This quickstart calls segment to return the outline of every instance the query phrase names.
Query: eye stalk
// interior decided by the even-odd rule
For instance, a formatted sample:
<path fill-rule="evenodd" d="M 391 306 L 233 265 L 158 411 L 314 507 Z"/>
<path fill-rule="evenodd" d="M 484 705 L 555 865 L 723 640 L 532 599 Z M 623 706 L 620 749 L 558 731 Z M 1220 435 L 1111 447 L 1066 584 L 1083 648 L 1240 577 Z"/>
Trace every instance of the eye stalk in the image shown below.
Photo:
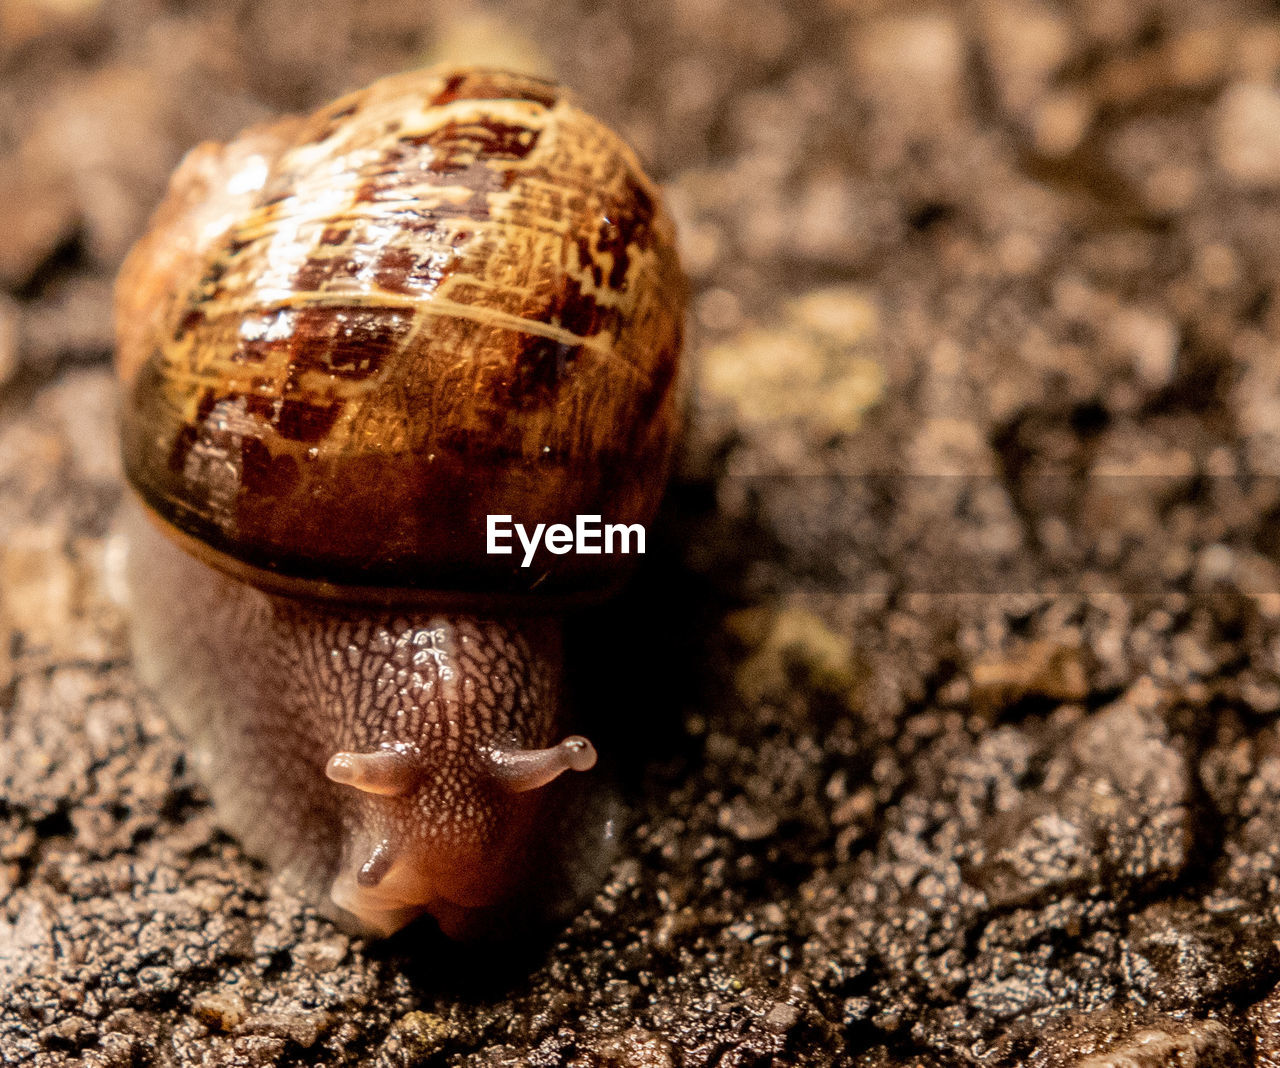
<path fill-rule="evenodd" d="M 365 793 L 393 797 L 403 797 L 413 792 L 423 779 L 419 754 L 410 746 L 398 746 L 369 753 L 339 752 L 329 758 L 324 773 L 333 782 L 350 786 Z"/>
<path fill-rule="evenodd" d="M 597 752 L 591 742 L 581 735 L 570 735 L 553 747 L 532 750 L 513 747 L 490 747 L 483 753 L 485 769 L 493 779 L 511 793 L 523 793 L 549 784 L 565 771 L 588 771 L 597 763 Z M 332 782 L 349 786 L 368 794 L 391 797 L 403 797 L 412 793 L 424 778 L 420 755 L 413 746 L 401 745 L 379 749 L 372 753 L 337 752 L 326 763 L 325 774 Z"/>
<path fill-rule="evenodd" d="M 494 747 L 487 752 L 489 772 L 500 784 L 513 793 L 522 793 L 547 785 L 565 771 L 586 771 L 595 766 L 597 759 L 596 750 L 589 740 L 580 735 L 571 735 L 552 747 L 534 750 Z"/>

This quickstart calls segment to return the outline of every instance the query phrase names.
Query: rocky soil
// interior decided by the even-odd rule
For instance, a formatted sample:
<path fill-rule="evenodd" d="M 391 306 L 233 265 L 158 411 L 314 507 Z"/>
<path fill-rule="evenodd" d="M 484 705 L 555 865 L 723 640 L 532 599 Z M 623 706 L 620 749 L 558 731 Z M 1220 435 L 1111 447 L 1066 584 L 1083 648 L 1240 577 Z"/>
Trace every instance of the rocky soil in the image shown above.
<path fill-rule="evenodd" d="M 888 1066 L 1280 1066 L 1280 18 L 1271 4 L 1227 0 L 1000 0 L 944 5 L 728 0 L 460 5 L 448 16 L 392 2 L 4 0 L 0 5 L 0 1041 L 0 1063 L 49 1065 Z M 217 826 L 178 737 L 135 681 L 113 582 L 118 556 L 110 281 L 185 149 L 281 111 L 307 109 L 383 73 L 444 57 L 486 58 L 553 73 L 627 134 L 671 193 L 690 279 L 690 423 L 680 467 L 641 578 L 621 600 L 574 622 L 576 686 L 615 762 L 627 816 L 605 886 L 562 931 L 477 954 L 417 929 L 381 945 L 348 937 L 284 891 Z"/>

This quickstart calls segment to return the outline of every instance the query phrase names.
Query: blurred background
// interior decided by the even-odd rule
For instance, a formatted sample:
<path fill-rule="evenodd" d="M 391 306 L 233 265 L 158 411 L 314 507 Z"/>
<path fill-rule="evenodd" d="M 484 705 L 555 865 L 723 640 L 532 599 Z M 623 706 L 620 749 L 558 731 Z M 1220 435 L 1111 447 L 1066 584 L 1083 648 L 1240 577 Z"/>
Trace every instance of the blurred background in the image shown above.
<path fill-rule="evenodd" d="M 950 3 L 746 0 L 467 3 L 0 0 L 0 990 L 0 1060 L 47 1056 L 47 1064 L 256 1063 L 1063 1065 L 1280 1062 L 1280 12 L 1259 0 L 980 0 Z M 628 138 L 669 193 L 689 278 L 690 427 L 654 555 L 639 588 L 588 623 L 585 689 L 615 713 L 628 817 L 605 889 L 553 944 L 487 982 L 455 957 L 352 943 L 281 892 L 216 829 L 175 737 L 132 681 L 121 617 L 106 590 L 118 487 L 109 360 L 112 277 L 186 149 L 285 111 L 307 111 L 382 74 L 441 59 L 497 62 L 555 76 Z"/>
<path fill-rule="evenodd" d="M 1252 521 L 1280 506 L 1269 483 L 1244 493 L 1218 476 L 1277 470 L 1280 448 L 1274 293 L 1280 258 L 1275 238 L 1280 170 L 1280 23 L 1267 4 L 995 0 L 947 5 L 703 0 L 616 4 L 190 3 L 6 0 L 0 8 L 0 278 L 0 380 L 109 356 L 111 278 L 186 149 L 284 111 L 304 111 L 387 72 L 445 59 L 508 63 L 561 79 L 632 142 L 671 197 L 693 290 L 689 324 L 701 384 L 690 464 L 702 478 L 711 459 L 736 480 L 718 502 L 753 520 L 741 498 L 762 495 L 789 548 L 822 555 L 840 578 L 876 591 L 903 578 L 921 591 L 1022 590 L 1093 567 L 1138 583 L 1187 577 L 1196 560 L 1151 539 L 1171 524 L 1199 547 L 1220 543 L 1245 551 L 1251 589 L 1280 590 L 1268 561 L 1274 536 Z M 867 472 L 919 478 L 916 488 L 895 484 L 895 531 L 861 524 L 887 492 Z M 778 480 L 812 474 L 835 478 L 827 499 Z M 1180 503 L 1213 481 L 1213 517 Z M 917 574 L 902 574 L 902 541 L 924 551 Z M 877 432 L 858 434 L 870 409 Z M 1237 567 L 1219 553 L 1206 566 Z"/>

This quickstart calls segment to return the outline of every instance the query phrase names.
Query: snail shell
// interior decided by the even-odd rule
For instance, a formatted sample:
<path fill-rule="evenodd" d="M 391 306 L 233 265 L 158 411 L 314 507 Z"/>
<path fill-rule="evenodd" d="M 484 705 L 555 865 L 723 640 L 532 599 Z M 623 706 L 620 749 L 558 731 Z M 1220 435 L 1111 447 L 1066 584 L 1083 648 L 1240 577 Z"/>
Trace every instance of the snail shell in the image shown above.
<path fill-rule="evenodd" d="M 553 84 L 493 69 L 445 69 L 392 76 L 306 116 L 251 129 L 229 145 L 197 147 L 174 174 L 168 197 L 121 270 L 116 293 L 124 468 L 141 506 L 130 520 L 130 586 L 138 667 L 188 734 L 223 821 L 254 851 L 299 882 L 353 928 L 386 934 L 426 911 L 452 936 L 479 932 L 531 883 L 559 827 L 549 781 L 596 761 L 590 742 L 564 732 L 558 611 L 605 595 L 626 576 L 626 556 L 540 553 L 533 568 L 485 551 L 486 516 L 509 515 L 529 528 L 597 514 L 609 522 L 648 523 L 662 493 L 677 422 L 676 385 L 684 295 L 671 220 L 630 149 Z"/>

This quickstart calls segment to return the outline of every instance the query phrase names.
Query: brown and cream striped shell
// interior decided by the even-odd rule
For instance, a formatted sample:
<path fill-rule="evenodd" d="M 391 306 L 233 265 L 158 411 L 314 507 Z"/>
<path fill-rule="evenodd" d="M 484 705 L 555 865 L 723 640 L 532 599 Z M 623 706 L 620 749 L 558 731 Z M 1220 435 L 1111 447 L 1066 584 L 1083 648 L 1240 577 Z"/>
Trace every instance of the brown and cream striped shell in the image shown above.
<path fill-rule="evenodd" d="M 153 511 L 234 568 L 345 587 L 515 595 L 535 586 L 540 594 L 591 595 L 614 585 L 617 557 L 569 554 L 521 571 L 510 556 L 484 556 L 485 515 L 508 513 L 527 526 L 598 513 L 608 522 L 648 522 L 663 488 L 676 421 L 675 383 L 684 295 L 670 218 L 631 150 L 557 87 L 533 78 L 485 69 L 445 69 L 391 76 L 307 116 L 255 128 L 228 145 L 194 149 L 172 180 L 169 196 L 121 272 L 117 311 L 125 465 L 130 480 Z"/>

